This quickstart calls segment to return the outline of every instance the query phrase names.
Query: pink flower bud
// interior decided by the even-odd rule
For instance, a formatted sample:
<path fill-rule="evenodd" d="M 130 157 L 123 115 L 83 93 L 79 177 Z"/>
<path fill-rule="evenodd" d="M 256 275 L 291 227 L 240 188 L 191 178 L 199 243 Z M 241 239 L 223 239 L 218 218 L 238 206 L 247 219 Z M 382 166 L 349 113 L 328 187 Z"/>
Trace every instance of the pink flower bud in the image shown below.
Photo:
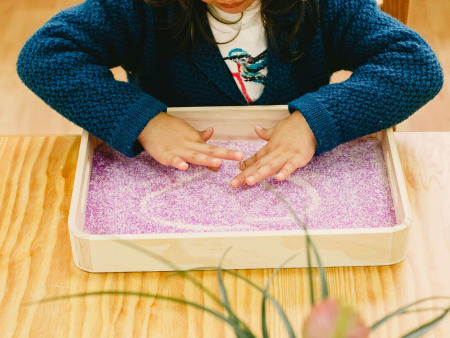
<path fill-rule="evenodd" d="M 369 337 L 370 330 L 363 322 L 358 314 L 351 307 L 343 305 L 332 299 L 328 299 L 315 305 L 307 319 L 304 326 L 304 338 L 365 338 Z"/>

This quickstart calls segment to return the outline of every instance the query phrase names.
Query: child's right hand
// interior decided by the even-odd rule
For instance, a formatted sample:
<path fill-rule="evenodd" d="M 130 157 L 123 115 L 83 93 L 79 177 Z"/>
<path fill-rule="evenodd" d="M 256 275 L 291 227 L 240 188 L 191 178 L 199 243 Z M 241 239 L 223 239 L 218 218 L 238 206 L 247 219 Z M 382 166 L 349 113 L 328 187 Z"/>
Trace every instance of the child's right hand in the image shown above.
<path fill-rule="evenodd" d="M 245 157 L 242 152 L 214 146 L 206 143 L 212 136 L 214 132 L 214 128 L 209 128 L 203 131 L 199 132 L 184 120 L 166 113 L 162 112 L 149 121 L 149 122 L 137 139 L 143 147 L 155 160 L 164 165 L 172 166 L 181 170 L 185 170 L 189 167 L 188 163 L 218 168 L 221 164 L 221 159 L 241 161 Z"/>

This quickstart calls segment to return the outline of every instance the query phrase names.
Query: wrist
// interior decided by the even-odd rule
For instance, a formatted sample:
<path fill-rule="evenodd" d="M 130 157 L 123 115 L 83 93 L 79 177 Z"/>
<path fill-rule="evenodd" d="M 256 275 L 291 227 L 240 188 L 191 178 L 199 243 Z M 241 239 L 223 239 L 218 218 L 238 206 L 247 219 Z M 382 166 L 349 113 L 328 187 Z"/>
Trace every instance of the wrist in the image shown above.
<path fill-rule="evenodd" d="M 296 110 L 290 115 L 299 120 L 302 126 L 303 131 L 308 135 L 308 139 L 310 142 L 310 144 L 313 148 L 314 152 L 316 151 L 317 147 L 317 143 L 315 135 L 309 125 L 302 113 L 298 110 Z"/>
<path fill-rule="evenodd" d="M 167 115 L 167 113 L 166 112 L 162 112 L 151 118 L 147 124 L 138 136 L 137 139 L 138 142 L 142 144 L 145 138 L 145 135 L 147 135 L 149 130 L 163 115 Z"/>

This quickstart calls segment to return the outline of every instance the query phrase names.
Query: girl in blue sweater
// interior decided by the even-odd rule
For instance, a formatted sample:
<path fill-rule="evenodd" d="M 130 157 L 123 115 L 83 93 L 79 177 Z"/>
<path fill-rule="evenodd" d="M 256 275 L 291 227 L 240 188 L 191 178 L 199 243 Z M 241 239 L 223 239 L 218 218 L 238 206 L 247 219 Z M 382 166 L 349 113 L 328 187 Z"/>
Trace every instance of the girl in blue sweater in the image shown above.
<path fill-rule="evenodd" d="M 59 13 L 34 34 L 25 45 L 18 59 L 18 72 L 25 84 L 57 111 L 127 156 L 135 156 L 144 149 L 160 163 L 184 170 L 191 164 L 219 167 L 222 159 L 241 161 L 245 155 L 239 152 L 206 144 L 213 133 L 213 128 L 198 132 L 183 120 L 165 113 L 168 106 L 222 106 L 256 104 L 260 105 L 287 104 L 291 115 L 269 130 L 255 126 L 256 134 L 268 142 L 258 152 L 240 164 L 241 173 L 231 180 L 231 186 L 236 188 L 244 184 L 252 185 L 272 175 L 282 181 L 296 169 L 307 164 L 315 154 L 319 155 L 345 142 L 386 128 L 401 122 L 434 97 L 442 87 L 443 77 L 442 70 L 433 52 L 420 36 L 380 10 L 374 0 L 88 0 L 82 4 Z M 354 72 L 348 80 L 338 84 L 329 84 L 331 74 L 343 68 Z M 121 65 L 128 74 L 128 83 L 115 80 L 109 69 Z"/>

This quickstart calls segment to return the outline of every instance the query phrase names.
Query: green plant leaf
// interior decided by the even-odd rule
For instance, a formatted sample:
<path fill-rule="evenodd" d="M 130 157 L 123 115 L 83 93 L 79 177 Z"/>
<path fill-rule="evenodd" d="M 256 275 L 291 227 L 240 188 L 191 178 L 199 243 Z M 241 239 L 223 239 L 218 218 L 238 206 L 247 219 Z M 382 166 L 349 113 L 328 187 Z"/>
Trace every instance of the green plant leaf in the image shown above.
<path fill-rule="evenodd" d="M 266 321 L 266 301 L 265 303 L 266 297 L 264 296 L 263 295 L 262 306 L 261 314 L 262 318 L 262 329 L 263 337 L 265 338 L 269 338 L 269 336 Z"/>
<path fill-rule="evenodd" d="M 124 245 L 132 248 L 162 262 L 171 268 L 175 270 L 168 277 L 179 274 L 183 276 L 211 297 L 217 304 L 226 309 L 230 313 L 231 309 L 228 304 L 228 309 L 217 296 L 212 293 L 212 291 L 206 288 L 196 279 L 189 275 L 189 272 L 203 269 L 208 268 L 214 270 L 218 270 L 218 267 L 202 267 L 194 269 L 187 270 L 183 270 L 168 260 L 142 247 L 128 242 L 120 239 L 116 239 L 116 241 Z M 231 312 L 230 320 L 234 320 L 239 327 L 244 329 L 244 331 L 235 332 L 238 337 L 244 335 L 241 337 L 254 337 L 254 336 L 244 323 L 241 321 Z M 230 248 L 223 254 L 222 261 L 226 254 Z"/>
<path fill-rule="evenodd" d="M 224 307 L 221 301 L 212 291 L 205 287 L 204 287 L 202 283 L 195 278 L 188 273 L 193 270 L 184 270 L 180 268 L 165 258 L 150 251 L 140 246 L 124 240 L 118 239 L 114 239 L 119 243 L 126 246 L 130 247 L 136 250 L 145 254 L 146 255 L 162 262 L 169 267 L 175 270 L 174 273 L 181 274 L 183 276 L 215 301 L 215 303 L 222 307 Z"/>
<path fill-rule="evenodd" d="M 271 301 L 277 311 L 282 319 L 283 322 L 288 332 L 290 338 L 291 337 L 295 337 L 295 335 L 292 327 L 284 311 L 281 306 L 271 295 L 267 293 L 266 296 L 269 301 Z M 232 274 L 234 276 L 241 279 L 259 291 L 264 294 L 265 290 L 254 283 L 250 280 L 234 271 L 230 270 L 223 269 L 222 271 L 226 273 Z"/>
<path fill-rule="evenodd" d="M 448 307 L 441 315 L 410 332 L 405 335 L 402 336 L 402 338 L 414 338 L 422 336 L 424 334 L 429 331 L 441 321 L 450 311 L 450 307 Z"/>
<path fill-rule="evenodd" d="M 310 242 L 308 236 L 310 235 L 306 234 L 307 238 L 306 240 L 307 242 L 307 261 L 308 267 L 307 267 L 309 283 L 310 287 L 310 297 L 311 305 L 312 307 L 315 303 L 315 297 L 314 286 L 313 275 L 311 259 L 310 246 Z"/>
<path fill-rule="evenodd" d="M 321 282 L 321 292 L 322 300 L 324 300 L 328 298 L 329 294 L 327 283 L 327 281 L 326 274 L 324 269 L 317 249 L 309 234 L 306 229 L 307 237 L 307 239 L 310 243 L 313 249 L 318 266 L 319 274 L 320 272 Z"/>
<path fill-rule="evenodd" d="M 306 239 L 309 245 L 307 249 L 309 253 L 310 247 L 312 247 L 319 271 L 320 277 L 322 300 L 324 300 L 328 298 L 328 292 L 327 277 L 325 273 L 325 269 L 323 267 L 322 262 L 319 255 L 319 251 L 317 250 L 316 246 L 310 236 L 307 229 L 305 230 L 306 234 Z M 312 267 L 310 262 L 309 257 L 308 258 L 308 267 Z M 312 274 L 310 277 L 311 281 L 310 281 L 312 284 Z"/>
<path fill-rule="evenodd" d="M 290 261 L 294 258 L 300 254 L 298 252 L 287 259 L 277 268 L 273 272 L 269 277 L 265 287 L 262 291 L 263 293 L 261 317 L 262 315 L 262 330 L 264 338 L 268 338 L 268 334 L 266 318 L 266 299 L 268 299 L 268 290 L 274 278 L 283 267 Z M 295 335 L 289 321 L 285 317 L 286 321 L 283 320 L 285 325 L 288 332 L 289 337 L 293 338 Z M 283 314 L 284 316 L 284 311 Z"/>
<path fill-rule="evenodd" d="M 233 324 L 233 328 L 235 331 L 237 337 L 254 337 L 254 336 L 245 324 L 235 316 L 228 304 L 228 300 L 225 296 L 226 302 L 227 303 L 223 303 L 213 292 L 202 285 L 202 283 L 190 275 L 189 276 L 189 272 L 194 270 L 183 270 L 173 263 L 163 257 L 156 254 L 142 247 L 120 239 L 116 239 L 116 241 L 124 245 L 132 248 L 162 262 L 172 269 L 177 270 L 174 273 L 183 275 L 187 279 L 213 299 L 216 303 L 227 310 L 230 316 L 229 322 Z M 224 254 L 222 258 L 223 261 L 225 254 L 232 248 L 228 248 Z M 221 289 L 221 293 L 226 289 Z M 220 287 L 220 280 L 219 285 Z M 225 295 L 226 297 L 226 290 Z"/>
<path fill-rule="evenodd" d="M 408 311 L 408 309 L 415 305 L 431 300 L 436 299 L 450 299 L 450 297 L 440 296 L 433 296 L 435 297 L 430 297 L 418 300 L 412 303 L 406 305 L 400 308 L 386 316 L 382 318 L 373 324 L 371 325 L 370 330 L 371 332 L 375 330 L 381 325 L 390 319 L 396 316 L 404 313 Z"/>
<path fill-rule="evenodd" d="M 295 253 L 288 258 L 278 267 L 277 267 L 269 277 L 268 281 L 266 283 L 265 289 L 263 290 L 267 291 L 272 283 L 273 280 L 280 270 L 284 268 L 287 263 L 288 263 L 297 256 L 301 255 L 299 254 L 301 253 Z"/>
<path fill-rule="evenodd" d="M 181 274 L 179 273 L 182 272 L 189 272 L 204 271 L 206 270 L 211 271 L 215 271 L 217 270 L 217 266 L 201 266 L 203 267 L 199 267 L 191 269 L 184 269 L 176 271 L 168 271 L 166 276 L 164 277 L 168 278 L 172 277 L 175 275 Z"/>
<path fill-rule="evenodd" d="M 225 286 L 224 285 L 222 275 L 222 268 L 223 261 L 227 253 L 230 251 L 231 247 L 230 248 L 229 246 L 222 256 L 220 263 L 217 269 L 217 274 L 219 287 L 221 295 L 221 300 L 225 307 L 229 312 L 231 314 L 233 313 L 229 304 L 228 298 Z"/>
<path fill-rule="evenodd" d="M 236 325 L 234 326 L 239 328 L 239 332 L 246 335 L 242 337 L 255 337 L 249 328 L 235 315 L 230 306 L 228 298 L 226 289 L 223 281 L 222 274 L 222 267 L 223 261 L 227 253 L 230 251 L 231 247 L 229 247 L 224 253 L 221 258 L 220 263 L 217 270 L 218 283 L 221 296 L 222 303 L 227 311 L 229 316 L 228 319 Z M 235 330 L 236 335 L 238 336 L 238 332 Z"/>
<path fill-rule="evenodd" d="M 173 297 L 147 293 L 127 291 L 117 291 L 113 290 L 109 291 L 98 291 L 66 295 L 54 297 L 46 298 L 36 301 L 26 303 L 23 305 L 28 306 L 72 298 L 78 298 L 90 296 L 107 295 L 121 295 L 134 296 L 166 300 L 174 302 L 188 305 L 199 309 L 211 314 L 219 319 L 232 326 L 235 330 L 240 331 L 239 327 L 235 327 L 235 323 L 234 323 L 219 313 L 200 304 L 193 302 L 180 298 Z"/>
<path fill-rule="evenodd" d="M 312 272 L 312 266 L 310 256 L 310 247 L 312 247 L 314 252 L 318 267 L 321 279 L 321 290 L 322 300 L 328 299 L 329 294 L 326 275 L 318 253 L 318 251 L 310 236 L 308 232 L 307 226 L 302 222 L 296 212 L 283 196 L 273 189 L 273 187 L 265 182 L 259 182 L 263 187 L 274 194 L 286 207 L 290 213 L 294 218 L 297 224 L 305 231 L 307 243 L 307 252 L 308 270 L 310 285 L 310 295 L 312 306 L 315 302 L 314 297 L 314 286 Z"/>
<path fill-rule="evenodd" d="M 421 308 L 417 309 L 407 310 L 400 314 L 398 315 L 403 315 L 412 313 L 421 312 L 438 311 L 445 311 L 448 309 L 446 308 Z"/>
<path fill-rule="evenodd" d="M 30 302 L 23 305 L 29 306 L 34 305 L 42 303 L 50 302 L 60 300 L 72 298 L 78 298 L 90 296 L 105 295 L 122 295 L 144 297 L 149 298 L 160 299 L 170 301 L 187 305 L 204 311 L 211 314 L 229 325 L 233 328 L 238 338 L 255 338 L 254 334 L 249 334 L 235 323 L 217 312 L 200 304 L 193 302 L 180 298 L 173 297 L 147 293 L 126 291 L 118 291 L 113 290 L 109 291 L 98 291 L 74 294 L 70 295 L 66 295 L 48 298 L 37 301 Z"/>

